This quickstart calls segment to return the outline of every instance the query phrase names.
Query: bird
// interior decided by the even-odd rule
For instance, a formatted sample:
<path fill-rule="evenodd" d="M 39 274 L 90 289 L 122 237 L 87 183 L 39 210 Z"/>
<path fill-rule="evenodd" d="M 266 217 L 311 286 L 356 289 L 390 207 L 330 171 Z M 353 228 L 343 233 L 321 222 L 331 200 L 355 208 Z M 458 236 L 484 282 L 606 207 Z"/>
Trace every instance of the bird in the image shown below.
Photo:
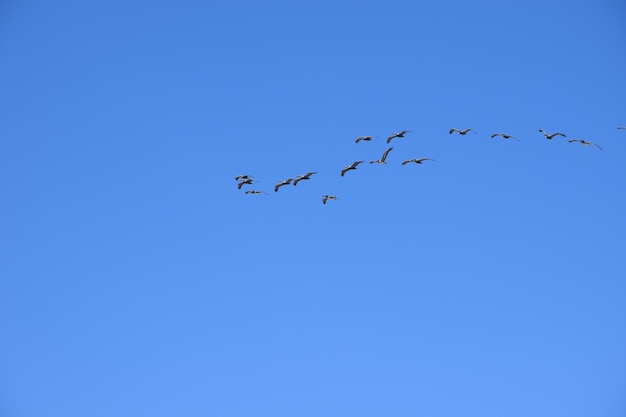
<path fill-rule="evenodd" d="M 326 195 L 322 196 L 322 203 L 325 204 L 326 204 L 327 200 L 338 200 L 338 198 L 336 196 L 332 195 Z"/>
<path fill-rule="evenodd" d="M 235 178 L 236 181 L 241 180 L 252 179 L 254 178 L 247 174 L 243 175 L 237 175 Z"/>
<path fill-rule="evenodd" d="M 504 138 L 504 139 L 508 139 L 512 138 L 517 140 L 518 141 L 520 140 L 516 138 L 518 137 L 513 136 L 503 133 L 495 133 L 491 135 L 491 138 L 496 138 L 494 137 L 500 136 Z"/>
<path fill-rule="evenodd" d="M 626 130 L 626 126 L 620 126 L 616 128 L 619 130 Z"/>
<path fill-rule="evenodd" d="M 352 164 L 345 167 L 341 171 L 341 176 L 343 177 L 346 172 L 350 170 L 355 170 L 359 164 L 365 162 L 363 161 L 356 161 L 352 163 Z"/>
<path fill-rule="evenodd" d="M 452 128 L 449 130 L 449 134 L 451 134 L 455 132 L 459 133 L 461 135 L 465 135 L 469 132 L 473 130 L 470 128 L 465 129 L 461 130 L 461 129 Z M 474 133 L 476 133 L 475 131 Z"/>
<path fill-rule="evenodd" d="M 293 180 L 293 185 L 296 186 L 299 181 L 304 180 L 309 180 L 311 175 L 318 173 L 316 172 L 307 172 L 306 174 L 296 177 L 294 181 Z"/>
<path fill-rule="evenodd" d="M 244 194 L 267 194 L 267 193 L 262 191 L 256 190 L 248 190 L 244 192 L 246 193 Z"/>
<path fill-rule="evenodd" d="M 602 149 L 600 146 L 593 142 L 591 142 L 584 140 L 574 139 L 572 139 L 568 141 L 569 143 L 578 142 L 586 146 L 594 145 L 595 146 L 599 149 L 602 150 Z"/>
<path fill-rule="evenodd" d="M 248 184 L 252 184 L 253 182 L 254 181 L 250 178 L 246 179 L 245 179 L 239 182 L 237 186 L 238 186 L 238 189 L 241 189 L 243 185 Z"/>
<path fill-rule="evenodd" d="M 390 136 L 388 137 L 386 142 L 389 143 L 390 143 L 391 140 L 395 138 L 402 138 L 407 133 L 412 131 L 408 130 L 402 130 L 404 131 L 394 133 Z"/>
<path fill-rule="evenodd" d="M 290 184 L 293 180 L 293 178 L 289 178 L 286 180 L 280 180 L 278 184 L 275 185 L 274 190 L 276 192 L 277 192 L 279 188 L 285 185 Z"/>
<path fill-rule="evenodd" d="M 546 138 L 550 140 L 557 136 L 559 136 L 568 137 L 564 134 L 559 132 L 554 132 L 556 133 L 549 134 L 545 131 L 543 129 L 539 129 L 539 132 L 543 133 L 543 134 Z"/>
<path fill-rule="evenodd" d="M 361 141 L 371 141 L 374 136 L 358 136 L 360 137 L 356 138 L 355 142 L 358 143 Z"/>
<path fill-rule="evenodd" d="M 370 161 L 370 164 L 374 163 L 385 164 L 386 164 L 386 159 L 389 153 L 393 148 L 392 146 L 385 151 L 380 159 Z"/>
<path fill-rule="evenodd" d="M 428 160 L 435 161 L 434 159 L 428 158 L 415 158 L 407 160 L 406 160 L 401 163 L 403 165 L 405 165 L 411 162 L 415 162 L 417 164 L 421 164 L 425 161 Z"/>

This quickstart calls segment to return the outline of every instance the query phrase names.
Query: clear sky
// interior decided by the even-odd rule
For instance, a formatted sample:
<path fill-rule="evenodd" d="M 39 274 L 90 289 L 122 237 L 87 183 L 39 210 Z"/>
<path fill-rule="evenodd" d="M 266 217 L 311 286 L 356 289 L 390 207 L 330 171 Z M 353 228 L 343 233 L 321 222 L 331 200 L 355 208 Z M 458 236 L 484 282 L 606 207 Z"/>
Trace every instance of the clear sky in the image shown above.
<path fill-rule="evenodd" d="M 626 130 L 616 129 L 626 123 L 626 4 L 622 1 L 460 1 L 64 1 L 8 0 L 0 4 L 0 417 L 251 417 L 427 416 L 432 417 L 620 417 L 626 415 Z M 412 132 L 394 141 L 386 165 L 368 164 L 387 148 L 386 136 L 403 129 Z M 310 180 L 272 190 L 278 180 L 317 170 Z M 237 174 L 253 174 L 256 183 L 237 189 Z M 340 169 L 356 160 L 367 161 L 341 178 Z M 401 160 L 425 156 L 436 160 L 402 166 Z M 472 128 L 477 134 L 448 135 L 452 128 Z M 547 141 L 537 129 L 567 134 Z M 588 147 L 569 139 L 591 140 L 604 148 Z M 370 142 L 354 143 L 360 135 L 378 136 Z M 500 131 L 520 139 L 489 138 Z M 323 194 L 336 195 L 340 199 L 321 204 Z M 268 194 L 244 195 L 253 188 Z"/>

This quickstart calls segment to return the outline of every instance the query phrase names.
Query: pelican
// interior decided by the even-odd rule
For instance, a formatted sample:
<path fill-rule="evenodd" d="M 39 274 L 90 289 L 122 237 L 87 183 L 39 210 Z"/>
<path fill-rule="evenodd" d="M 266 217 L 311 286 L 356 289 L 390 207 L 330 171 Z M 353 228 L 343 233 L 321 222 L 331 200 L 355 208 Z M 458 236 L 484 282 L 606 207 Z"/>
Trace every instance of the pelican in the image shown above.
<path fill-rule="evenodd" d="M 602 149 L 600 146 L 593 142 L 591 142 L 584 140 L 573 139 L 568 141 L 569 143 L 578 142 L 586 146 L 594 145 L 595 146 L 599 149 L 602 150 Z"/>
<path fill-rule="evenodd" d="M 403 165 L 413 162 L 417 164 L 421 164 L 425 161 L 428 160 L 435 161 L 434 159 L 428 158 L 414 158 L 412 159 L 406 160 L 401 163 Z"/>
<path fill-rule="evenodd" d="M 322 196 L 322 203 L 325 204 L 326 204 L 327 200 L 338 200 L 338 198 L 336 196 L 332 195 L 326 195 Z"/>
<path fill-rule="evenodd" d="M 567 137 L 566 136 L 566 135 L 562 133 L 558 132 L 552 133 L 553 134 L 548 134 L 547 132 L 542 129 L 539 129 L 539 132 L 543 133 L 543 134 L 546 138 L 550 140 L 557 136 Z"/>
<path fill-rule="evenodd" d="M 453 134 L 455 132 L 459 133 L 461 135 L 465 135 L 472 130 L 471 128 L 463 129 L 464 130 L 453 128 L 452 127 L 449 131 L 449 134 Z M 473 133 L 476 133 L 474 130 Z"/>
<path fill-rule="evenodd" d="M 359 164 L 365 162 L 363 161 L 356 161 L 353 163 L 345 167 L 341 171 L 341 176 L 343 177 L 346 172 L 350 170 L 355 170 Z"/>
<path fill-rule="evenodd" d="M 277 192 L 279 188 L 285 185 L 290 184 L 293 180 L 293 178 L 289 178 L 286 180 L 280 180 L 278 184 L 275 185 L 274 190 L 276 192 Z"/>
<path fill-rule="evenodd" d="M 253 182 L 254 181 L 250 178 L 246 179 L 245 179 L 239 182 L 237 186 L 238 186 L 238 189 L 241 189 L 243 185 L 248 184 L 252 184 Z"/>
<path fill-rule="evenodd" d="M 361 141 L 370 141 L 375 137 L 373 136 L 358 136 L 360 137 L 356 138 L 355 142 L 358 143 Z"/>
<path fill-rule="evenodd" d="M 246 193 L 244 194 L 269 194 L 267 193 L 262 191 L 256 190 L 248 190 L 244 192 Z"/>
<path fill-rule="evenodd" d="M 383 153 L 382 157 L 378 160 L 374 160 L 370 161 L 370 164 L 374 163 L 385 164 L 386 164 L 386 159 L 389 153 L 393 148 L 394 147 L 390 147 Z"/>
<path fill-rule="evenodd" d="M 388 137 L 386 142 L 389 143 L 390 143 L 391 140 L 395 138 L 402 138 L 407 133 L 412 131 L 408 130 L 402 130 L 404 131 L 394 133 L 390 136 Z"/>
<path fill-rule="evenodd" d="M 513 136 L 503 133 L 495 133 L 491 135 L 491 138 L 494 138 L 500 136 L 504 138 L 504 139 L 508 139 L 512 138 L 517 140 L 518 141 L 520 140 L 516 138 L 518 137 Z"/>
<path fill-rule="evenodd" d="M 293 182 L 293 185 L 296 186 L 299 181 L 304 180 L 309 180 L 311 175 L 318 173 L 316 172 L 307 172 L 306 174 L 298 176 Z"/>
<path fill-rule="evenodd" d="M 249 175 L 245 174 L 246 175 L 237 175 L 234 179 L 238 181 L 241 180 L 253 179 L 254 178 Z"/>

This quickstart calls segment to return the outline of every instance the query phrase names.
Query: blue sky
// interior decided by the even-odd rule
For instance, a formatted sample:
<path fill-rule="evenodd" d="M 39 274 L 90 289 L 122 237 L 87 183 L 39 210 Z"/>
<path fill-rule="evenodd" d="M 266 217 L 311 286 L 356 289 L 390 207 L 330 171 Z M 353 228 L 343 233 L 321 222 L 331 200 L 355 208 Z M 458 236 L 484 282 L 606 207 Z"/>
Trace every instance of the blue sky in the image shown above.
<path fill-rule="evenodd" d="M 2 2 L 0 14 L 0 414 L 12 417 L 238 416 L 536 416 L 623 416 L 626 411 L 626 350 L 625 183 L 626 126 L 626 6 L 621 1 L 268 1 L 136 1 L 46 2 L 25 0 Z M 389 134 L 404 129 L 413 131 L 394 141 L 386 165 L 365 163 L 341 178 L 340 169 L 354 161 L 379 159 Z M 233 178 L 250 173 L 267 195 L 245 195 Z M 317 170 L 311 180 L 272 191 L 277 180 Z M 435 162 L 402 166 L 401 160 L 428 156 Z M 539 129 L 564 132 L 568 138 L 544 139 Z M 598 143 L 603 151 L 568 141 L 581 138 Z M 475 129 L 476 134 L 448 135 L 451 127 Z M 517 136 L 520 141 L 489 138 L 495 131 Z M 353 143 L 361 135 L 377 135 L 371 142 Z M 339 200 L 321 204 L 323 194 L 337 195 Z"/>

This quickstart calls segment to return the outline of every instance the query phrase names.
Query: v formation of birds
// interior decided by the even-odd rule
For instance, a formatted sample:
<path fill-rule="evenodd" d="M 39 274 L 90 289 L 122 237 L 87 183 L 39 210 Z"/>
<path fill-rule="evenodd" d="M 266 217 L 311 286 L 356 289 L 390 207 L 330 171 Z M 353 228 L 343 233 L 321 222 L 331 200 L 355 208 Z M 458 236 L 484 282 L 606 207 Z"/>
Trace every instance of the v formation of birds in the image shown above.
<path fill-rule="evenodd" d="M 292 184 L 295 186 L 301 181 L 310 180 L 312 175 L 317 174 L 317 171 L 310 171 L 290 179 L 280 180 L 274 187 L 274 192 L 278 192 L 281 187 Z M 245 185 L 250 185 L 254 184 L 255 178 L 248 174 L 234 176 L 239 190 Z M 566 134 L 559 132 L 550 133 L 540 128 L 539 131 L 546 139 L 551 140 L 557 137 L 567 138 Z M 426 161 L 436 161 L 428 157 L 404 159 L 401 163 L 403 166 L 411 163 L 420 164 Z M 356 168 L 365 161 L 356 161 L 344 167 L 339 173 L 342 178 L 348 171 L 356 170 Z M 593 146 L 600 150 L 603 150 L 599 145 L 593 142 L 581 139 L 569 139 L 567 143 L 579 143 L 585 146 Z M 369 161 L 370 164 L 376 163 L 381 164 L 386 164 L 386 160 L 393 147 L 388 147 L 379 159 Z M 402 130 L 387 137 L 386 142 L 388 145 L 394 138 L 404 138 L 406 134 L 412 132 L 409 130 Z M 470 128 L 463 129 L 451 128 L 449 134 L 458 134 L 464 136 L 470 132 L 477 134 L 474 130 Z M 492 138 L 501 137 L 504 139 L 513 139 L 519 141 L 518 137 L 503 133 L 494 133 L 489 136 Z M 357 144 L 362 141 L 370 142 L 377 136 L 358 136 L 355 141 Z M 338 200 L 338 197 L 334 195 L 322 195 L 322 203 L 325 204 L 330 200 Z M 245 194 L 259 195 L 269 193 L 259 190 L 246 190 Z M 617 130 L 626 130 L 626 126 L 619 126 Z"/>

